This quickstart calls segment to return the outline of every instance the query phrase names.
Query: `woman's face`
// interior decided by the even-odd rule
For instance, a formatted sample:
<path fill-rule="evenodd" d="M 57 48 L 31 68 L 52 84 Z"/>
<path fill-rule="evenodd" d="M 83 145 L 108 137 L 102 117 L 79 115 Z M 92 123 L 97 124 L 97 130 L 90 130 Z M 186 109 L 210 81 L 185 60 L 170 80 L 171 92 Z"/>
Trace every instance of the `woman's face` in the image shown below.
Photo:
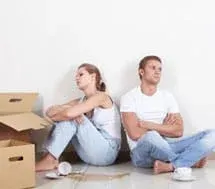
<path fill-rule="evenodd" d="M 88 86 L 93 84 L 94 86 L 95 84 L 95 74 L 91 74 L 83 67 L 82 67 L 78 69 L 76 75 L 76 83 L 79 89 L 82 90 L 86 89 Z"/>

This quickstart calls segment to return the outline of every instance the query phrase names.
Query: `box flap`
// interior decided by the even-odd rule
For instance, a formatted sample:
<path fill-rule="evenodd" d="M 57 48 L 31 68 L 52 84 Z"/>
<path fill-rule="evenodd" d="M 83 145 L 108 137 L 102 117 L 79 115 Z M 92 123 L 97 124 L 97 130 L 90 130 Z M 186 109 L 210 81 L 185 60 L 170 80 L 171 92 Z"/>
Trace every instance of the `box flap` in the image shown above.
<path fill-rule="evenodd" d="M 22 141 L 16 140 L 12 140 L 14 139 L 10 140 L 4 140 L 0 141 L 0 148 L 10 147 L 13 146 L 17 146 L 26 145 L 30 144 L 30 143 Z"/>
<path fill-rule="evenodd" d="M 14 113 L 31 112 L 33 106 L 36 99 L 38 95 L 38 93 L 0 93 L 0 115 L 2 115 Z"/>
<path fill-rule="evenodd" d="M 0 122 L 18 131 L 20 131 L 30 129 L 36 129 L 36 130 L 44 128 L 45 126 L 49 126 L 50 124 L 50 123 L 37 115 L 30 112 L 28 113 L 24 113 L 9 115 L 4 115 L 0 116 Z"/>
<path fill-rule="evenodd" d="M 0 123 L 0 143 L 3 140 L 8 140 L 13 139 L 27 142 L 31 142 L 31 138 L 30 133 L 31 135 L 31 129 L 22 131 L 17 131 L 10 127 L 9 127 L 4 124 Z"/>

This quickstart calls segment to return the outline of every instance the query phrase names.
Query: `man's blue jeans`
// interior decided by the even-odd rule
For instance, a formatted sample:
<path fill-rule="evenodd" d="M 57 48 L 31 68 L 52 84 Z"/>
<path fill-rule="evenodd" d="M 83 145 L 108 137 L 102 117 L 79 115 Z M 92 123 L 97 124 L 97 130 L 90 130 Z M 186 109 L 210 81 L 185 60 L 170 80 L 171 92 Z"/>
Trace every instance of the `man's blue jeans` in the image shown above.
<path fill-rule="evenodd" d="M 139 139 L 137 145 L 131 152 L 131 156 L 132 162 L 135 166 L 140 167 L 149 168 L 153 166 L 155 160 L 159 160 L 172 163 L 174 168 L 181 167 L 191 167 L 197 162 L 201 159 L 209 155 L 215 148 L 215 130 L 206 130 L 196 134 L 192 136 L 183 138 L 177 141 L 169 141 L 162 137 L 158 132 L 154 131 L 150 131 L 146 133 L 143 137 Z"/>

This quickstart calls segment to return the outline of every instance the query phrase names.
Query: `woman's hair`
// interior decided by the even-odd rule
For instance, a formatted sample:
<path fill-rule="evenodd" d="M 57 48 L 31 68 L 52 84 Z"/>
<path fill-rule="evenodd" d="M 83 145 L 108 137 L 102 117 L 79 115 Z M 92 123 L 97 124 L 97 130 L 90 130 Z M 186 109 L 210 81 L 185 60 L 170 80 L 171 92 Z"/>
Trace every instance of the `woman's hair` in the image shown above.
<path fill-rule="evenodd" d="M 102 79 L 99 69 L 94 65 L 88 63 L 85 63 L 81 64 L 78 68 L 78 69 L 83 68 L 85 68 L 86 69 L 88 73 L 92 74 L 95 73 L 96 75 L 96 86 L 97 90 L 102 91 L 106 91 L 106 86 L 104 82 L 103 83 Z"/>

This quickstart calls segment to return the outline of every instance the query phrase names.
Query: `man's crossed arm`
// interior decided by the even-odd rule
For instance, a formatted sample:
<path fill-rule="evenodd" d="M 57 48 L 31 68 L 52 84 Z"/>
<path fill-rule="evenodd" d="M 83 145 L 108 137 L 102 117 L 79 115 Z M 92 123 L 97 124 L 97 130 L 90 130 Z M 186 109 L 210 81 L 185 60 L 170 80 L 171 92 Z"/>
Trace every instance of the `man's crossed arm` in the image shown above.
<path fill-rule="evenodd" d="M 183 120 L 180 114 L 178 113 L 173 113 L 167 114 L 167 115 L 162 124 L 158 124 L 153 122 L 147 121 L 139 120 L 134 112 L 122 112 L 122 121 L 126 131 L 129 137 L 133 140 L 137 140 L 142 136 L 148 131 L 150 131 L 154 130 L 161 134 L 162 135 L 168 137 L 181 137 L 183 134 Z"/>

